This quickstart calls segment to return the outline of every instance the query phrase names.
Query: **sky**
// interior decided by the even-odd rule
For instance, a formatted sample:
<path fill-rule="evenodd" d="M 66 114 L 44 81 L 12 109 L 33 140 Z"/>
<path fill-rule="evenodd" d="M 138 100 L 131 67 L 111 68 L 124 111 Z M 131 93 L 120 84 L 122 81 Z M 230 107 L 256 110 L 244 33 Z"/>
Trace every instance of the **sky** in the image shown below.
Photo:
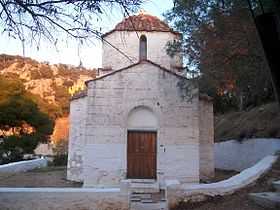
<path fill-rule="evenodd" d="M 96 68 L 101 67 L 102 61 L 102 46 L 100 41 L 96 40 L 92 43 L 87 43 L 80 47 L 78 47 L 79 43 L 75 40 L 69 38 L 65 40 L 58 43 L 57 47 L 50 43 L 46 41 L 41 41 L 39 50 L 36 46 L 26 43 L 25 46 L 25 56 L 30 57 L 36 60 L 41 61 L 46 61 L 52 64 L 56 63 L 60 63 L 69 64 L 77 66 L 80 64 L 80 60 L 82 61 L 82 65 L 87 68 Z M 172 8 L 173 4 L 173 0 L 148 0 L 140 7 L 150 14 L 159 17 L 160 19 L 164 19 L 162 13 L 166 12 L 167 10 Z M 18 40 L 14 39 L 5 34 L 0 34 L 0 54 L 19 55 L 23 56 L 22 43 Z M 123 14 L 121 14 L 120 10 L 115 9 L 114 11 L 110 12 L 110 15 L 104 15 L 100 24 L 101 29 L 102 27 L 102 32 L 106 32 L 114 28 L 115 25 L 120 22 L 123 18 Z"/>

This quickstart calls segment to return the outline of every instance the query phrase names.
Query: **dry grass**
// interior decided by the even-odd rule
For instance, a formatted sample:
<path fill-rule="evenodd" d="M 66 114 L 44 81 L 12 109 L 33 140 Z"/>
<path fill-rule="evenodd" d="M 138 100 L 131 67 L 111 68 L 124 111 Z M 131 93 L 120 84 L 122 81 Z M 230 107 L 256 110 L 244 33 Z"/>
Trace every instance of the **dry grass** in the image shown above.
<path fill-rule="evenodd" d="M 256 107 L 248 111 L 237 112 L 233 112 L 223 115 L 219 115 L 215 117 L 215 142 L 231 139 L 237 139 L 241 140 L 245 138 L 251 138 L 255 137 L 260 138 L 280 138 L 280 110 L 279 106 L 275 103 L 271 103 L 258 107 Z"/>

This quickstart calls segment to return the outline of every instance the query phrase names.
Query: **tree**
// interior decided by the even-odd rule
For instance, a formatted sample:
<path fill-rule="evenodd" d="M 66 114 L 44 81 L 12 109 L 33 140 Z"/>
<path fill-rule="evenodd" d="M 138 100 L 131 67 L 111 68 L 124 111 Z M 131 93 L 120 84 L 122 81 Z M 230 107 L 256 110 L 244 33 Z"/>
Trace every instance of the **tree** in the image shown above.
<path fill-rule="evenodd" d="M 240 0 L 229 0 L 225 1 L 215 0 L 211 1 L 199 0 L 175 0 L 173 9 L 166 14 L 167 19 L 175 26 L 175 28 L 183 33 L 182 40 L 178 43 L 171 43 L 169 47 L 169 54 L 173 52 L 177 49 L 182 49 L 186 57 L 187 65 L 188 69 L 194 69 L 198 71 L 200 88 L 203 91 L 214 97 L 214 104 L 216 111 L 226 111 L 225 108 L 237 108 L 242 109 L 262 103 L 272 98 L 272 88 L 266 63 L 252 18 L 246 1 Z"/>
<path fill-rule="evenodd" d="M 7 134 L 0 143 L 0 162 L 5 163 L 18 160 L 22 158 L 23 154 L 28 153 L 32 153 L 34 149 L 35 149 L 39 142 L 44 142 L 48 141 L 50 135 L 52 134 L 54 123 L 48 116 L 48 115 L 40 111 L 37 105 L 25 90 L 23 84 L 18 81 L 9 80 L 9 79 L 0 77 L 0 89 L 4 91 L 0 91 L 0 131 Z"/>
<path fill-rule="evenodd" d="M 58 166 L 59 165 L 67 165 L 68 149 L 68 141 L 64 139 L 57 140 L 54 144 L 53 150 L 54 156 L 53 164 Z"/>
<path fill-rule="evenodd" d="M 24 42 L 27 37 L 36 42 L 39 43 L 41 38 L 43 37 L 55 43 L 57 42 L 56 32 L 62 32 L 77 39 L 87 39 L 91 37 L 100 37 L 100 32 L 98 28 L 94 26 L 94 22 L 101 19 L 101 14 L 106 13 L 106 9 L 115 7 L 119 7 L 126 13 L 133 11 L 142 3 L 142 0 L 56 0 L 52 1 L 48 0 L 0 0 L 0 21 L 4 31 L 10 36 L 17 38 Z"/>
<path fill-rule="evenodd" d="M 276 100 L 278 101 L 278 105 L 280 106 L 280 75 L 279 71 L 280 65 L 279 56 L 278 56 L 280 49 L 280 0 L 270 0 L 263 2 L 260 0 L 258 2 L 261 8 L 261 14 L 257 14 L 255 7 L 248 1 L 251 11 L 252 15 L 254 18 L 255 22 L 262 44 L 269 66 L 275 95 Z"/>

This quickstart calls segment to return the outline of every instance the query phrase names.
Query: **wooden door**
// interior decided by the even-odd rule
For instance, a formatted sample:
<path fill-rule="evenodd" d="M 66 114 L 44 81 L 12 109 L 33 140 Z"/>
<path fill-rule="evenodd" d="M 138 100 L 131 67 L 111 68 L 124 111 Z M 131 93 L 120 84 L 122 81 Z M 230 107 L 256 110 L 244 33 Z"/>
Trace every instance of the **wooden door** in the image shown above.
<path fill-rule="evenodd" d="M 127 152 L 127 178 L 136 179 L 156 179 L 156 132 L 146 132 L 132 131 L 128 131 Z"/>

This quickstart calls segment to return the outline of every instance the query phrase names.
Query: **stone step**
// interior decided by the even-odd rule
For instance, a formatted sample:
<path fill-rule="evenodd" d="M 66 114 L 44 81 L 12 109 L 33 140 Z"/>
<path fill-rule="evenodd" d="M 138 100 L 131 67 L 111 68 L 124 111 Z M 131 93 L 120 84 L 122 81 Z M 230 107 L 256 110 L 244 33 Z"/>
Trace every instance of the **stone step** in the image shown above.
<path fill-rule="evenodd" d="M 273 187 L 277 190 L 275 191 L 280 192 L 280 180 L 273 182 Z"/>
<path fill-rule="evenodd" d="M 131 179 L 129 180 L 133 183 L 154 183 L 157 181 L 154 179 Z"/>
<path fill-rule="evenodd" d="M 278 192 L 265 192 L 261 193 L 251 193 L 249 194 L 249 198 L 255 202 L 257 204 L 261 206 L 266 208 L 275 209 L 280 208 L 280 193 Z"/>
<path fill-rule="evenodd" d="M 153 196 L 150 194 L 133 194 L 132 193 L 131 198 L 147 199 L 149 199 Z"/>
<path fill-rule="evenodd" d="M 141 199 L 139 198 L 130 198 L 130 201 L 133 202 L 141 202 Z"/>
<path fill-rule="evenodd" d="M 160 191 L 159 184 L 158 182 L 152 182 L 148 183 L 142 182 L 134 182 L 130 183 L 130 189 L 132 193 L 144 193 L 142 194 L 149 193 L 156 193 Z"/>
<path fill-rule="evenodd" d="M 167 207 L 166 202 L 162 202 L 160 203 L 131 203 L 130 208 L 130 210 L 167 210 Z"/>
<path fill-rule="evenodd" d="M 158 203 L 156 202 L 151 199 L 143 199 L 142 198 L 141 203 Z"/>

